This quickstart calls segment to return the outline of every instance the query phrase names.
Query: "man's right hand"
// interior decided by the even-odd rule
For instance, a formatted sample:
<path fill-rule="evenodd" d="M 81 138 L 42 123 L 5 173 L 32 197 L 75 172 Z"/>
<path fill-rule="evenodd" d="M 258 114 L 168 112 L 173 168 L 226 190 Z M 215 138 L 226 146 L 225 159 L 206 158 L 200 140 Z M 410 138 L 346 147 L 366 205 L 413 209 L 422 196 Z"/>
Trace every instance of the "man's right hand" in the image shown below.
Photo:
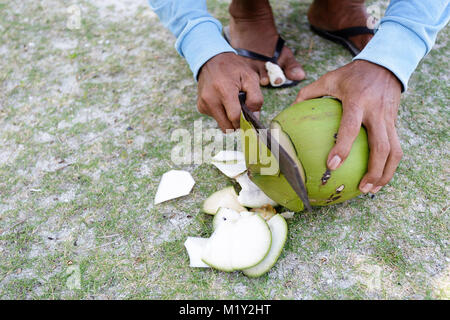
<path fill-rule="evenodd" d="M 198 78 L 198 99 L 197 104 L 199 112 L 213 117 L 217 122 L 222 131 L 229 129 L 238 129 L 240 126 L 240 120 L 241 108 L 238 97 L 239 91 L 244 91 L 247 95 L 246 103 L 250 110 L 255 111 L 259 111 L 263 103 L 263 96 L 260 87 L 258 74 L 252 69 L 248 65 L 239 55 L 229 52 L 216 55 L 205 63 L 200 70 Z"/>

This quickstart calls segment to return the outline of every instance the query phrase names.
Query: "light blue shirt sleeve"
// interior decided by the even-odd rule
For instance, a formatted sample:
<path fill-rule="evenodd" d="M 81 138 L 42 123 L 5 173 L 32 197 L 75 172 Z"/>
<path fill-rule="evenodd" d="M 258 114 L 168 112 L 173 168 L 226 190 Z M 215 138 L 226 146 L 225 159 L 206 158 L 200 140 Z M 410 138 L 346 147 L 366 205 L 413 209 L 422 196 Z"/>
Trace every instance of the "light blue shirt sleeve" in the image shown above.
<path fill-rule="evenodd" d="M 174 34 L 177 39 L 175 44 L 175 48 L 181 56 L 185 58 L 193 74 L 195 79 L 197 79 L 198 73 L 203 64 L 216 55 L 225 52 L 236 52 L 228 43 L 222 35 L 222 24 L 208 13 L 206 4 L 206 0 L 148 0 L 151 8 L 158 16 L 165 27 L 169 29 Z"/>
<path fill-rule="evenodd" d="M 428 1 L 420 0 L 392 0 L 389 5 L 384 16 L 380 21 L 379 27 L 374 36 L 362 51 L 353 60 L 366 60 L 382 66 L 391 71 L 401 82 L 403 86 L 403 90 L 406 91 L 409 79 L 411 75 L 417 67 L 421 59 L 430 51 L 434 44 L 438 33 L 448 22 L 450 17 L 449 6 L 449 0 L 432 0 Z"/>

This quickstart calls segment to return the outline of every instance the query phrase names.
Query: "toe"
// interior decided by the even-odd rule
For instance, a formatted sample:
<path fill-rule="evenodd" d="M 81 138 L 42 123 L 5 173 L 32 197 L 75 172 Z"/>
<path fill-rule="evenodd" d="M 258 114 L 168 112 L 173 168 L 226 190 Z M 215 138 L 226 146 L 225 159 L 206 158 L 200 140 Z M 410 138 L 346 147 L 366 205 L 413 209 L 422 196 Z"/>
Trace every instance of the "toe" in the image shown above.
<path fill-rule="evenodd" d="M 292 52 L 289 48 L 285 47 L 283 49 L 282 55 L 280 56 L 279 63 L 280 66 L 283 70 L 287 78 L 291 80 L 295 80 L 299 81 L 304 79 L 306 75 L 302 67 L 299 62 L 297 62 Z"/>
<path fill-rule="evenodd" d="M 270 82 L 268 74 L 266 69 L 264 65 L 261 65 L 258 70 L 260 78 L 260 84 L 261 86 L 265 86 L 269 85 Z"/>

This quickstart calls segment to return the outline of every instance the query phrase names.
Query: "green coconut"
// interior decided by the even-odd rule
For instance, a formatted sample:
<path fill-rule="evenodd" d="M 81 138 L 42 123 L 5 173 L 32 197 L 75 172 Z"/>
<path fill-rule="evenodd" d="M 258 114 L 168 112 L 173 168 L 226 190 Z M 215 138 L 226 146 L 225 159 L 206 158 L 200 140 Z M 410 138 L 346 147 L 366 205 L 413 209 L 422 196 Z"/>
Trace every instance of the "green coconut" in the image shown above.
<path fill-rule="evenodd" d="M 346 160 L 337 170 L 333 171 L 328 170 L 326 164 L 329 151 L 335 145 L 342 114 L 342 105 L 338 100 L 331 98 L 322 98 L 305 101 L 291 106 L 284 110 L 271 121 L 272 136 L 278 136 L 279 142 L 291 156 L 299 161 L 300 173 L 304 180 L 310 202 L 314 206 L 323 206 L 342 202 L 360 195 L 358 187 L 359 183 L 367 170 L 369 150 L 366 130 L 362 127 L 354 142 L 350 153 Z M 249 122 L 241 115 L 241 139 L 250 179 L 268 196 L 281 205 L 293 211 L 301 211 L 304 207 L 302 202 L 285 178 L 279 171 L 278 164 L 274 157 L 263 143 L 257 139 L 256 132 Z"/>

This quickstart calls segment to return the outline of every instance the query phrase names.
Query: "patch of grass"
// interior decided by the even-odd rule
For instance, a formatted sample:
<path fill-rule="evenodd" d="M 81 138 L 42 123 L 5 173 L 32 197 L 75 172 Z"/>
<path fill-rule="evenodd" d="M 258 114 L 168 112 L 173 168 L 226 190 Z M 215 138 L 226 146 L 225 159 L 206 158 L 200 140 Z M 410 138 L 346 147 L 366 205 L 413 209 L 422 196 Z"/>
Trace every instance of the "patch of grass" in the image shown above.
<path fill-rule="evenodd" d="M 203 128 L 217 128 L 214 120 L 197 112 L 197 86 L 186 63 L 173 48 L 175 39 L 151 13 L 146 2 L 135 2 L 123 11 L 121 5 L 107 7 L 96 1 L 77 1 L 82 13 L 80 29 L 67 29 L 66 8 L 58 2 L 44 7 L 38 2 L 25 5 L 17 1 L 0 4 L 1 51 L 6 53 L 0 63 L 0 177 L 0 298 L 7 299 L 169 299 L 392 299 L 435 299 L 443 296 L 434 283 L 448 268 L 449 203 L 447 194 L 449 122 L 447 77 L 448 27 L 439 34 L 436 47 L 421 63 L 411 79 L 408 92 L 403 94 L 397 127 L 405 155 L 392 181 L 373 198 L 360 196 L 346 203 L 299 213 L 290 220 L 288 241 L 275 267 L 259 279 L 249 279 L 239 272 L 225 273 L 213 270 L 190 268 L 183 242 L 187 236 L 208 237 L 211 233 L 211 216 L 201 212 L 201 203 L 213 192 L 235 183 L 209 164 L 174 165 L 170 154 L 177 141 L 170 141 L 174 129 L 186 129 L 192 136 L 195 122 L 201 120 Z M 305 15 L 310 2 L 285 0 L 272 2 L 279 31 L 304 67 L 309 77 L 297 87 L 278 90 L 263 89 L 264 101 L 261 119 L 266 124 L 294 100 L 300 88 L 352 59 L 346 50 L 311 33 Z M 153 200 L 161 175 L 171 169 L 189 170 L 196 182 L 190 195 L 154 206 Z M 227 2 L 211 0 L 207 2 L 211 11 L 224 25 L 228 24 Z M 80 288 L 68 287 L 70 266 L 80 268 Z"/>

